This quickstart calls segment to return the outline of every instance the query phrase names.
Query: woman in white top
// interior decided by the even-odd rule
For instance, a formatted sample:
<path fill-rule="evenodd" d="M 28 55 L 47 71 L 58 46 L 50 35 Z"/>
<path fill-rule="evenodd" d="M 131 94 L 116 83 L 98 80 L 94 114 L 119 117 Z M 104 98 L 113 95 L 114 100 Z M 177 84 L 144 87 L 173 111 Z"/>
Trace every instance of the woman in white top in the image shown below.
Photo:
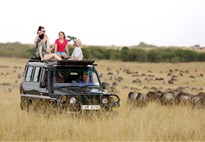
<path fill-rule="evenodd" d="M 83 54 L 81 49 L 82 43 L 80 40 L 81 39 L 75 39 L 74 42 L 73 47 L 74 45 L 74 50 L 72 54 L 70 59 L 73 60 L 82 60 L 83 58 Z"/>

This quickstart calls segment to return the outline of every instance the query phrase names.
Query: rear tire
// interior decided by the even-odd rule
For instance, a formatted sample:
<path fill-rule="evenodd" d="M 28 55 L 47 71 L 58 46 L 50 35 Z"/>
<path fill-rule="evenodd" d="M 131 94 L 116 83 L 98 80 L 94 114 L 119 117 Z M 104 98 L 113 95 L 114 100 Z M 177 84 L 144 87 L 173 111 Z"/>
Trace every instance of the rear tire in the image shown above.
<path fill-rule="evenodd" d="M 28 111 L 29 109 L 29 103 L 27 98 L 22 96 L 21 95 L 20 106 L 21 110 L 24 111 Z"/>

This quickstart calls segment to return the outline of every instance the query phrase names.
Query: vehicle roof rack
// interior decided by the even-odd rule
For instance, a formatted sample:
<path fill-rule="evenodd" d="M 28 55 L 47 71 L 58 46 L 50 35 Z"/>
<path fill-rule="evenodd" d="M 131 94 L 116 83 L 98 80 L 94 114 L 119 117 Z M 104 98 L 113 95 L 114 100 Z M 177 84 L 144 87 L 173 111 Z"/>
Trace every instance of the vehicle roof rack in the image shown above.
<path fill-rule="evenodd" d="M 95 60 L 68 60 L 54 61 L 42 61 L 38 58 L 31 58 L 27 61 L 30 62 L 37 62 L 46 63 L 52 65 L 56 65 L 54 64 L 59 65 L 74 65 L 79 66 L 77 65 L 81 66 L 85 66 L 90 65 L 97 66 L 97 64 L 94 64 Z"/>
<path fill-rule="evenodd" d="M 42 61 L 38 58 L 31 58 L 27 61 L 30 62 L 40 62 Z"/>
<path fill-rule="evenodd" d="M 94 64 L 95 61 L 93 60 L 60 60 L 62 61 L 58 61 L 57 64 L 58 65 L 92 65 L 96 66 L 98 64 Z"/>

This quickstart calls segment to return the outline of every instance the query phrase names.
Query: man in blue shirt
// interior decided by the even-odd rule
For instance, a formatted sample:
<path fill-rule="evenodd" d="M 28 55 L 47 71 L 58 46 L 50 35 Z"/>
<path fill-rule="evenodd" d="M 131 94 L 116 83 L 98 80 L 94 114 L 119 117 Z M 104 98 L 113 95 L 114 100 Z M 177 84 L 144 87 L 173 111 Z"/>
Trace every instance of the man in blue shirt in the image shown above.
<path fill-rule="evenodd" d="M 82 81 L 80 81 L 81 86 L 89 85 L 93 85 L 93 84 L 90 77 L 89 76 L 88 72 L 86 71 L 84 71 L 82 77 Z"/>

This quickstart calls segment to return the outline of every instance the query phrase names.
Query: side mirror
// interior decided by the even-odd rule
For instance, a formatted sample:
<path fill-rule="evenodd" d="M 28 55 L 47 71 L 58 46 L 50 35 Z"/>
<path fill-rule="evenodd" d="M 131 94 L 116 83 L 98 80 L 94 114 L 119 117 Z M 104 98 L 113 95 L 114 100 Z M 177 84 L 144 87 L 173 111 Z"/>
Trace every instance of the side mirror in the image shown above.
<path fill-rule="evenodd" d="M 105 89 L 106 89 L 109 84 L 105 83 L 107 82 L 102 82 L 102 88 Z"/>
<path fill-rule="evenodd" d="M 45 87 L 45 82 L 40 82 L 40 88 L 45 88 L 46 86 Z"/>

